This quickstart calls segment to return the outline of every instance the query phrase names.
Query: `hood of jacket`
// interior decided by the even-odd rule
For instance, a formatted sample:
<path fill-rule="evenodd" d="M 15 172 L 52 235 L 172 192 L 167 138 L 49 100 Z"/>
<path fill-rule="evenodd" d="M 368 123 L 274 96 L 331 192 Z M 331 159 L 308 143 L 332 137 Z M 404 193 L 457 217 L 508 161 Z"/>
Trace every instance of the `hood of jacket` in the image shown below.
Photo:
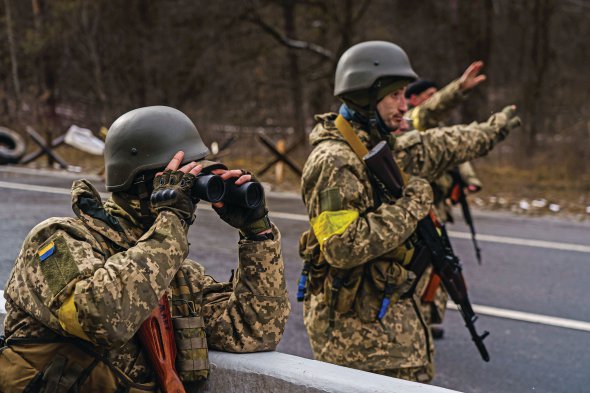
<path fill-rule="evenodd" d="M 72 209 L 78 218 L 89 228 L 95 231 L 120 247 L 126 249 L 134 245 L 145 231 L 139 226 L 135 224 L 130 216 L 124 213 L 124 210 L 116 205 L 111 198 L 104 205 L 99 193 L 93 185 L 86 180 L 78 180 L 73 183 L 71 191 L 71 197 Z"/>

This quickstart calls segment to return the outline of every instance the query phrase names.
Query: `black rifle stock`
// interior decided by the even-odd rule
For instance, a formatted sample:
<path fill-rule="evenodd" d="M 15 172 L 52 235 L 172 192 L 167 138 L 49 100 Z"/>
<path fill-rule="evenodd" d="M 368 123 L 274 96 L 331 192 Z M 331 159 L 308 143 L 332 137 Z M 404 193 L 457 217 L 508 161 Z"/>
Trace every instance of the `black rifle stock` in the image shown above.
<path fill-rule="evenodd" d="M 470 229 L 472 242 L 476 253 L 476 257 L 480 266 L 482 261 L 481 258 L 481 250 L 477 243 L 476 234 L 475 228 L 469 205 L 467 200 L 464 188 L 467 186 L 461 177 L 458 169 L 456 167 L 451 173 L 455 187 L 458 187 L 458 194 L 456 202 L 453 197 L 451 198 L 453 203 L 459 203 L 461 207 L 465 223 L 469 226 Z"/>
<path fill-rule="evenodd" d="M 490 358 L 483 341 L 489 334 L 486 330 L 482 335 L 478 334 L 475 328 L 475 322 L 477 318 L 470 303 L 459 259 L 454 253 L 444 226 L 440 226 L 441 233 L 438 232 L 437 227 L 430 215 L 418 222 L 417 232 L 420 240 L 430 252 L 433 266 L 435 271 L 440 277 L 443 285 L 458 308 L 469 332 L 483 360 L 487 362 Z M 394 160 L 391 151 L 385 142 L 381 142 L 364 157 L 365 163 L 370 171 L 385 187 L 389 193 L 398 198 L 402 195 L 403 179 L 401 172 Z"/>

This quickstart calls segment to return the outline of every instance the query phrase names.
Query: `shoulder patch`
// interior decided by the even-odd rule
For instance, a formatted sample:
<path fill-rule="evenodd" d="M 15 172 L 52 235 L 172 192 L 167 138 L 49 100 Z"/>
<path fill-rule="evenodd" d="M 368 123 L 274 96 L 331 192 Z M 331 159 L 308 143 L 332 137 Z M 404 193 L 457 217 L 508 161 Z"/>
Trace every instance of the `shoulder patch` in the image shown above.
<path fill-rule="evenodd" d="M 42 247 L 38 252 L 39 257 L 41 261 L 40 266 L 41 271 L 52 293 L 55 295 L 61 291 L 65 286 L 79 274 L 79 269 L 63 237 L 57 235 L 53 240 Z"/>
<path fill-rule="evenodd" d="M 38 255 L 40 259 L 41 262 L 45 261 L 47 258 L 54 254 L 55 248 L 55 243 L 52 241 L 47 244 L 38 251 Z"/>

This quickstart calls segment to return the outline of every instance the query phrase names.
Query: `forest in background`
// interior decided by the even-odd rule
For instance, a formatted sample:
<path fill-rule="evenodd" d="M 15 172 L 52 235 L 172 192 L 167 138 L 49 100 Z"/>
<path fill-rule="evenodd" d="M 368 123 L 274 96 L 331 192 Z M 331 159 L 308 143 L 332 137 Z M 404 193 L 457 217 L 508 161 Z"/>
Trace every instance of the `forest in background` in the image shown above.
<path fill-rule="evenodd" d="M 392 41 L 406 50 L 418 75 L 443 85 L 458 77 L 473 60 L 483 59 L 488 80 L 474 91 L 453 117 L 454 122 L 482 121 L 507 104 L 517 104 L 524 126 L 477 166 L 492 178 L 502 170 L 509 187 L 518 187 L 520 182 L 533 191 L 545 184 L 562 192 L 570 191 L 578 202 L 590 205 L 590 74 L 587 67 L 590 62 L 590 0 L 424 0 L 410 3 L 402 0 L 68 0 L 0 0 L 0 124 L 21 132 L 30 124 L 47 136 L 61 135 L 72 123 L 97 131 L 130 109 L 150 105 L 168 105 L 181 109 L 193 119 L 207 142 L 224 138 L 231 133 L 244 140 L 262 129 L 271 139 L 286 138 L 291 143 L 305 137 L 314 125 L 313 115 L 337 109 L 338 101 L 332 96 L 334 68 L 341 53 L 355 43 L 376 39 Z M 230 156 L 252 161 L 268 155 L 260 144 L 248 143 L 249 149 L 233 149 Z M 302 146 L 295 157 L 302 163 L 310 147 Z"/>

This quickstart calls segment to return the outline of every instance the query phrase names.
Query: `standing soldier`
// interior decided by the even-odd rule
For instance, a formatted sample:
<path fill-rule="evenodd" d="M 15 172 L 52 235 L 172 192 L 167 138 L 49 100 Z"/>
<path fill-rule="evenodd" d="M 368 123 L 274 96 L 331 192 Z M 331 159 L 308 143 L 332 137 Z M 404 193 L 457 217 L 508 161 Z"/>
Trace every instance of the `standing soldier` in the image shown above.
<path fill-rule="evenodd" d="M 453 81 L 440 90 L 434 82 L 426 80 L 419 80 L 410 84 L 405 91 L 405 96 L 408 102 L 408 111 L 405 116 L 406 125 L 400 132 L 404 132 L 414 129 L 421 131 L 437 127 L 442 127 L 449 116 L 451 111 L 464 101 L 471 90 L 486 80 L 486 76 L 480 73 L 484 65 L 483 61 L 476 61 L 471 64 L 458 79 Z M 434 197 L 433 203 L 439 220 L 444 223 L 453 222 L 450 200 L 454 197 L 458 199 L 465 191 L 473 193 L 481 190 L 482 184 L 470 162 L 464 162 L 456 167 L 446 171 L 431 183 Z M 423 301 L 422 311 L 426 321 L 431 327 L 433 338 L 438 339 L 443 337 L 444 331 L 442 327 L 435 325 L 443 322 L 448 296 L 442 287 L 438 285 L 438 281 L 435 277 L 425 288 L 425 293 L 420 294 Z M 453 190 L 459 191 L 459 195 L 453 195 Z M 480 258 L 478 249 L 476 249 L 478 259 Z M 460 203 L 457 199 L 453 203 Z"/>
<path fill-rule="evenodd" d="M 136 109 L 121 116 L 110 128 L 105 147 L 106 188 L 113 193 L 104 205 L 96 189 L 85 180 L 75 181 L 72 188 L 72 206 L 76 217 L 51 218 L 34 227 L 25 240 L 5 290 L 7 315 L 5 321 L 6 345 L 0 351 L 0 392 L 136 392 L 157 390 L 147 348 L 138 342 L 137 331 L 164 295 L 171 298 L 172 314 L 178 349 L 176 368 L 184 382 L 204 378 L 208 374 L 207 347 L 230 352 L 247 352 L 273 350 L 281 338 L 290 307 L 284 281 L 279 232 L 269 221 L 264 203 L 254 210 L 222 202 L 213 205 L 222 219 L 240 231 L 238 268 L 232 282 L 221 283 L 206 275 L 202 266 L 186 258 L 189 250 L 187 231 L 194 221 L 197 201 L 191 192 L 197 174 L 210 171 L 241 185 L 252 177 L 239 170 L 228 170 L 202 159 L 209 153 L 192 121 L 180 111 L 169 107 L 157 106 Z"/>
<path fill-rule="evenodd" d="M 441 128 L 422 133 L 414 130 L 396 138 L 392 132 L 398 129 L 407 109 L 404 93 L 405 86 L 417 78 L 404 51 L 392 42 L 370 41 L 351 46 L 341 57 L 336 70 L 334 95 L 344 102 L 339 114 L 327 113 L 316 117 L 318 123 L 310 135 L 310 141 L 314 148 L 304 167 L 302 181 L 302 196 L 309 213 L 311 228 L 301 236 L 300 253 L 305 262 L 298 298 L 304 299 L 304 321 L 316 359 L 345 366 L 421 382 L 430 381 L 434 374 L 432 340 L 420 310 L 420 300 L 412 290 L 416 276 L 409 268 L 414 250 L 413 237 L 418 221 L 427 215 L 432 205 L 432 191 L 427 180 L 433 180 L 446 169 L 485 154 L 513 128 L 520 124 L 512 106 L 493 115 L 484 123 Z M 348 127 L 368 149 L 386 140 L 403 172 L 425 178 L 412 177 L 407 183 L 400 198 L 392 203 L 382 203 L 375 180 L 340 131 Z"/>
<path fill-rule="evenodd" d="M 471 90 L 486 80 L 486 76 L 480 73 L 484 65 L 482 61 L 476 61 L 471 64 L 458 79 L 453 81 L 440 90 L 435 83 L 425 80 L 419 80 L 409 85 L 404 95 L 408 101 L 408 111 L 405 116 L 406 125 L 400 132 L 415 129 L 422 131 L 432 128 L 442 127 L 449 116 L 451 111 L 464 101 Z M 479 192 L 483 186 L 478 178 L 473 167 L 468 161 L 443 174 L 432 183 L 434 194 L 434 203 L 439 219 L 444 222 L 453 221 L 450 208 L 446 201 L 451 195 L 454 183 L 454 179 L 458 175 L 469 192 Z"/>

